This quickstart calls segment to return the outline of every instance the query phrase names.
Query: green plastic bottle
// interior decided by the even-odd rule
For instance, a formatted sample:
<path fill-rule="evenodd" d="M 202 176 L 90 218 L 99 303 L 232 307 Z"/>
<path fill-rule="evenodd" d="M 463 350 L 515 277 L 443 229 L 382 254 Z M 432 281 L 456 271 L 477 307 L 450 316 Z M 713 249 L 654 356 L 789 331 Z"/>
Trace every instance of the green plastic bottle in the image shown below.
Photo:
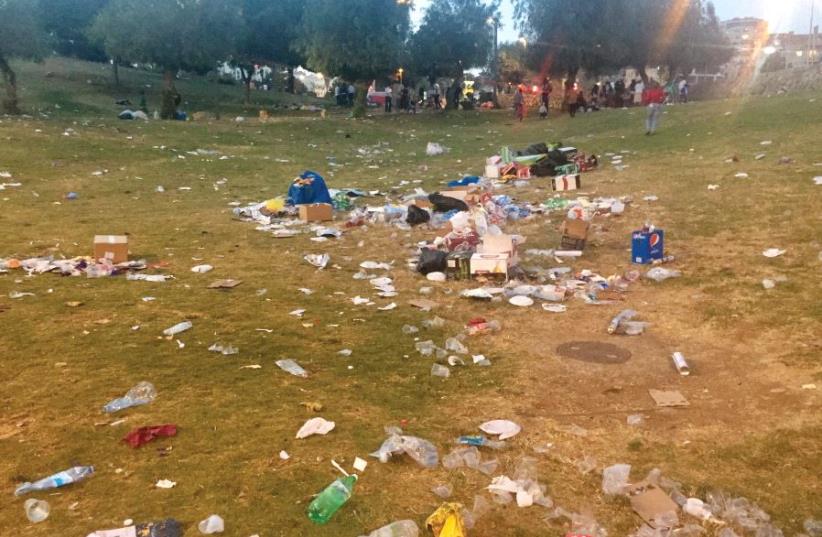
<path fill-rule="evenodd" d="M 345 477 L 337 479 L 324 489 L 311 503 L 308 508 L 308 516 L 311 521 L 318 524 L 326 524 L 341 507 L 346 503 L 353 493 L 353 487 L 357 479 L 357 475 L 350 475 Z"/>

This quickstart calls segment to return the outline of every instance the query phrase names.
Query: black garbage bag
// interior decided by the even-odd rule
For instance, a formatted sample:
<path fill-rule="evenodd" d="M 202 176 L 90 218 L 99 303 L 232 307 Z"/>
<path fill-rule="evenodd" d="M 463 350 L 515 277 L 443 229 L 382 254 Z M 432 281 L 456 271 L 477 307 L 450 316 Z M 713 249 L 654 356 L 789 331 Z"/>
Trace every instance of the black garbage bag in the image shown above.
<path fill-rule="evenodd" d="M 428 222 L 430 219 L 430 213 L 424 209 L 418 207 L 412 204 L 408 206 L 408 210 L 407 215 L 406 222 L 412 226 L 414 226 Z"/>
<path fill-rule="evenodd" d="M 545 143 L 535 143 L 537 144 L 532 144 L 523 150 L 518 152 L 519 156 L 530 156 L 544 154 L 549 154 L 549 149 Z"/>
<path fill-rule="evenodd" d="M 444 272 L 447 265 L 447 252 L 426 248 L 422 248 L 420 256 L 417 265 L 417 270 L 424 275 L 432 272 Z"/>
<path fill-rule="evenodd" d="M 435 212 L 448 212 L 452 210 L 461 211 L 468 211 L 469 209 L 466 203 L 458 199 L 442 195 L 438 193 L 430 193 L 428 200 L 432 203 Z"/>
<path fill-rule="evenodd" d="M 531 170 L 531 174 L 539 177 L 556 176 L 556 167 L 568 164 L 569 162 L 565 154 L 555 149 L 548 152 L 545 157 L 532 166 Z"/>

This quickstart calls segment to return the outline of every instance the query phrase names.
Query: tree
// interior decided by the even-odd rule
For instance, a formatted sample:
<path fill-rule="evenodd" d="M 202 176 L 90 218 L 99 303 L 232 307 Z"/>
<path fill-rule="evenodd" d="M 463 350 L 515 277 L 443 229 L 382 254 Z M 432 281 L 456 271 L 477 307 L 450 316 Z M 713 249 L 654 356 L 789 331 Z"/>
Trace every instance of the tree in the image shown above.
<path fill-rule="evenodd" d="M 104 49 L 88 37 L 87 30 L 99 12 L 108 4 L 109 0 L 39 0 L 40 8 L 40 17 L 43 23 L 44 30 L 49 34 L 50 44 L 59 55 L 76 57 L 85 60 L 102 62 L 107 60 Z"/>
<path fill-rule="evenodd" d="M 446 76 L 461 80 L 465 69 L 486 65 L 493 48 L 493 26 L 488 24 L 489 19 L 495 16 L 499 7 L 499 0 L 492 0 L 487 3 L 482 0 L 433 0 L 425 13 L 421 26 L 411 37 L 410 47 L 414 70 L 431 78 Z M 449 106 L 456 106 L 455 100 L 448 98 Z"/>
<path fill-rule="evenodd" d="M 247 67 L 253 62 L 271 61 L 285 65 L 288 70 L 287 91 L 294 94 L 294 68 L 306 60 L 296 46 L 302 23 L 304 9 L 302 0 L 278 0 L 274 3 L 269 0 L 244 0 L 245 34 L 240 43 L 240 54 Z M 246 80 L 247 88 L 250 81 L 251 72 Z"/>
<path fill-rule="evenodd" d="M 9 63 L 10 59 L 15 57 L 26 58 L 40 58 L 44 52 L 45 35 L 37 17 L 37 4 L 35 0 L 0 0 L 0 70 L 2 74 L 6 95 L 0 102 L 0 108 L 4 113 L 15 114 L 20 113 L 17 91 L 17 83 L 16 74 Z"/>
<path fill-rule="evenodd" d="M 614 67 L 616 58 L 612 50 L 622 34 L 631 33 L 633 28 L 624 26 L 624 18 L 619 15 L 623 3 L 633 0 L 613 0 L 606 2 L 599 0 L 515 0 L 515 13 L 528 42 L 527 64 L 542 75 L 554 75 L 567 76 L 568 85 L 573 83 L 579 70 L 584 69 L 590 72 L 598 72 Z"/>
<path fill-rule="evenodd" d="M 236 42 L 242 27 L 242 8 L 238 0 L 112 0 L 97 16 L 89 34 L 101 42 L 109 57 L 122 59 L 126 61 L 148 63 L 160 66 L 164 74 L 164 85 L 161 112 L 162 119 L 173 119 L 179 98 L 174 82 L 178 70 L 205 70 L 211 68 L 217 60 L 229 57 L 236 49 Z"/>
<path fill-rule="evenodd" d="M 409 3 L 395 0 L 306 0 L 301 35 L 297 42 L 298 50 L 305 55 L 309 68 L 329 74 L 338 75 L 358 84 L 358 102 L 354 112 L 356 117 L 365 116 L 365 102 L 368 85 L 372 80 L 391 73 L 398 68 L 410 26 Z"/>
<path fill-rule="evenodd" d="M 521 27 L 529 36 L 529 64 L 536 69 L 542 62 L 542 69 L 548 72 L 567 74 L 571 84 L 579 68 L 595 74 L 628 66 L 634 66 L 645 80 L 646 66 L 667 66 L 670 73 L 697 68 L 718 67 L 729 59 L 732 51 L 718 23 L 712 4 L 696 0 L 542 0 L 516 0 L 516 13 Z"/>
<path fill-rule="evenodd" d="M 527 70 L 525 63 L 526 53 L 526 48 L 518 43 L 505 43 L 499 47 L 499 74 L 502 81 L 514 84 L 519 84 L 526 78 Z"/>

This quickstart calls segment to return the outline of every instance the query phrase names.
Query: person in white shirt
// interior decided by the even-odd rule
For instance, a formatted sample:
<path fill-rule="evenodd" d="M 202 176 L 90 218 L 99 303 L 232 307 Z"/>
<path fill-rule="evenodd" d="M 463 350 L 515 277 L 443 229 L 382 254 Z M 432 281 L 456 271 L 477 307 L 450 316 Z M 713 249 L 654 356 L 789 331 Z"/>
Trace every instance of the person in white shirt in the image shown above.
<path fill-rule="evenodd" d="M 386 114 L 392 112 L 393 101 L 392 94 L 392 89 L 390 85 L 385 87 L 385 99 L 384 110 Z"/>

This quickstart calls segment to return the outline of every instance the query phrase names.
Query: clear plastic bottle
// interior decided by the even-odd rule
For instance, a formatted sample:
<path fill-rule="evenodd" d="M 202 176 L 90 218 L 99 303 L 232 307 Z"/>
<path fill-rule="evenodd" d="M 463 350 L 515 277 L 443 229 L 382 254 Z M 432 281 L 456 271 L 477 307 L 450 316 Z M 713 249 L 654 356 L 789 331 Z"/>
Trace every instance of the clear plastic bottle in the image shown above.
<path fill-rule="evenodd" d="M 367 537 L 419 537 L 419 529 L 416 523 L 411 520 L 400 520 L 387 525 L 371 532 Z"/>
<path fill-rule="evenodd" d="M 50 505 L 45 501 L 34 499 L 28 499 L 24 504 L 25 513 L 29 521 L 36 523 L 41 522 L 48 518 L 50 511 Z"/>
<path fill-rule="evenodd" d="M 104 412 L 109 413 L 113 413 L 130 407 L 142 405 L 150 403 L 158 396 L 154 385 L 149 382 L 142 381 L 128 391 L 124 397 L 115 399 L 106 404 L 103 408 Z"/>
<path fill-rule="evenodd" d="M 91 466 L 77 466 L 31 483 L 24 483 L 15 490 L 15 496 L 19 496 L 34 491 L 40 491 L 54 488 L 58 488 L 84 479 L 94 473 L 94 468 Z"/>
<path fill-rule="evenodd" d="M 173 336 L 185 331 L 193 327 L 193 324 L 189 321 L 183 321 L 163 331 L 163 334 L 167 336 Z"/>
<path fill-rule="evenodd" d="M 326 524 L 341 507 L 349 500 L 352 495 L 354 485 L 357 479 L 357 475 L 350 475 L 336 480 L 329 485 L 321 492 L 317 496 L 310 504 L 308 510 L 308 518 L 313 522 L 319 524 Z"/>

